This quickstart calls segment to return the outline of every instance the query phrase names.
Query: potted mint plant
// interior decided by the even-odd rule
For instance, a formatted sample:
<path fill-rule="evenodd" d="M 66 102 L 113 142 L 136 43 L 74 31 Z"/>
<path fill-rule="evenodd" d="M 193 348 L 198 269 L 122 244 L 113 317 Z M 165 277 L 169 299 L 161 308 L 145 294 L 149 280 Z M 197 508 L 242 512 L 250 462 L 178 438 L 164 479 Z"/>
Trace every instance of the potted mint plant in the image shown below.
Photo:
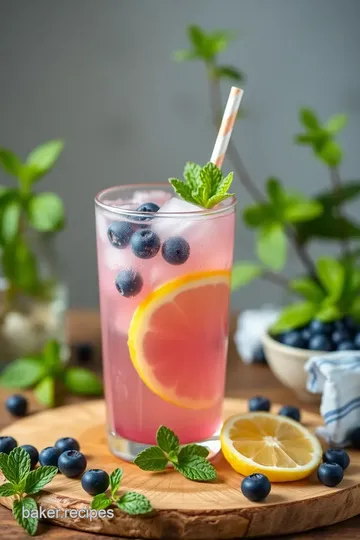
<path fill-rule="evenodd" d="M 35 190 L 55 164 L 63 149 L 63 142 L 59 140 L 51 140 L 34 149 L 23 162 L 12 150 L 0 148 L 0 167 L 10 178 L 9 187 L 0 186 L 0 267 L 1 271 L 0 288 L 0 362 L 6 362 L 22 356 L 40 353 L 46 342 L 52 338 L 64 340 L 64 318 L 66 303 L 66 289 L 60 279 L 53 241 L 54 234 L 63 229 L 65 220 L 63 203 L 59 196 L 50 192 L 39 192 Z"/>
<path fill-rule="evenodd" d="M 253 204 L 243 210 L 242 217 L 245 225 L 254 230 L 256 237 L 256 261 L 238 261 L 234 263 L 232 285 L 234 290 L 258 279 L 268 280 L 285 289 L 291 299 L 264 339 L 265 352 L 271 368 L 285 384 L 295 389 L 302 397 L 306 397 L 304 364 L 309 356 L 334 350 L 343 351 L 360 349 L 360 327 L 357 323 L 360 318 L 360 267 L 358 263 L 360 231 L 360 224 L 345 214 L 344 205 L 360 195 L 360 181 L 342 181 L 339 169 L 343 159 L 343 151 L 337 140 L 338 133 L 346 126 L 347 115 L 335 114 L 323 124 L 313 109 L 303 108 L 298 112 L 302 131 L 293 138 L 296 144 L 308 147 L 314 156 L 324 164 L 329 174 L 330 188 L 311 197 L 287 190 L 278 178 L 268 177 L 263 191 L 252 180 L 232 139 L 229 144 L 228 153 L 236 175 L 253 200 Z M 177 61 L 200 61 L 205 64 L 213 122 L 217 129 L 222 108 L 220 88 L 220 82 L 225 79 L 241 83 L 245 80 L 243 73 L 237 69 L 219 62 L 219 53 L 225 51 L 234 35 L 226 31 L 207 32 L 197 26 L 191 26 L 187 29 L 191 48 L 174 53 Z M 315 261 L 310 255 L 309 246 L 314 240 L 335 243 L 341 248 L 338 257 L 319 256 Z M 299 274 L 291 279 L 285 272 L 289 245 L 294 250 L 299 262 Z"/>

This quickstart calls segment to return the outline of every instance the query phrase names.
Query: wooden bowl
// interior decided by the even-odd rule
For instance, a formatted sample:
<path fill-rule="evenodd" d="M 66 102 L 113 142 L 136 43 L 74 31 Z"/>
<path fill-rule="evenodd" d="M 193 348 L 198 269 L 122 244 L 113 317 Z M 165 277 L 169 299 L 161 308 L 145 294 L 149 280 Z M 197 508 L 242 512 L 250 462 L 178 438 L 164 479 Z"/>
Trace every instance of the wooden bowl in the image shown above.
<path fill-rule="evenodd" d="M 308 359 L 315 355 L 330 354 L 325 351 L 314 351 L 292 347 L 282 344 L 274 339 L 266 332 L 262 339 L 265 355 L 269 366 L 275 375 L 283 384 L 291 389 L 295 392 L 299 399 L 305 402 L 317 404 L 321 402 L 321 394 L 311 394 L 306 388 L 307 374 L 304 367 Z"/>

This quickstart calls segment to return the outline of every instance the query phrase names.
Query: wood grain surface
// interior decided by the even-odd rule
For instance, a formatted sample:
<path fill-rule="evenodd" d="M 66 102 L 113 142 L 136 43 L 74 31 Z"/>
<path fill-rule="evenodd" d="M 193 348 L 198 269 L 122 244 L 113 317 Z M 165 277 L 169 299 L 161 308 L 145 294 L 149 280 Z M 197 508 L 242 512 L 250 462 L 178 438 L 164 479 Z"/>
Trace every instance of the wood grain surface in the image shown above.
<path fill-rule="evenodd" d="M 275 378 L 266 366 L 260 365 L 245 366 L 240 360 L 233 344 L 230 339 L 227 381 L 227 395 L 246 399 L 252 395 L 261 394 L 267 396 L 275 402 L 301 405 L 303 410 L 314 411 L 314 406 L 299 403 L 290 391 L 284 388 Z M 100 369 L 100 334 L 99 317 L 97 312 L 83 311 L 74 311 L 69 314 L 69 324 L 71 343 L 90 342 L 94 345 L 96 354 L 90 367 Z M 320 520 L 317 529 L 304 533 L 281 536 L 286 540 L 311 540 L 340 538 L 346 540 L 355 540 L 360 539 L 360 515 L 337 525 L 322 527 Z M 106 540 L 118 538 L 119 536 L 98 534 L 73 530 L 44 523 L 39 526 L 39 538 L 73 540 Z M 10 510 L 0 505 L 0 537 L 5 539 L 24 540 L 29 538 L 25 532 L 15 523 Z M 7 397 L 11 392 L 0 389 L 0 428 L 11 424 L 12 419 L 4 409 L 4 403 Z M 35 403 L 31 393 L 27 392 L 31 405 L 31 412 L 40 411 L 41 407 Z M 88 400 L 67 396 L 64 403 L 80 403 Z M 349 505 L 349 500 L 345 500 L 344 506 Z M 331 508 L 331 501 L 329 500 L 329 508 Z M 200 535 L 199 540 L 205 538 Z"/>

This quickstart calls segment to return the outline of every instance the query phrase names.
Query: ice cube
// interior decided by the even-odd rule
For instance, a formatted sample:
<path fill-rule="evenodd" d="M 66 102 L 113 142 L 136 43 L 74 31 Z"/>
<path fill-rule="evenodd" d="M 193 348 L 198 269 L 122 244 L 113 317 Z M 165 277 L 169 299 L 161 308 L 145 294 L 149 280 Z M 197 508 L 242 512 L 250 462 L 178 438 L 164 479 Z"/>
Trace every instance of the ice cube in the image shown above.
<path fill-rule="evenodd" d="M 199 212 L 203 209 L 198 206 L 180 199 L 173 197 L 162 205 L 159 212 L 173 213 L 174 217 L 155 217 L 152 223 L 152 229 L 159 235 L 161 240 L 163 240 L 170 236 L 183 236 L 187 229 L 194 227 L 194 220 L 199 218 Z M 189 219 L 189 216 L 184 217 L 176 214 L 188 212 L 194 213 L 194 218 Z"/>

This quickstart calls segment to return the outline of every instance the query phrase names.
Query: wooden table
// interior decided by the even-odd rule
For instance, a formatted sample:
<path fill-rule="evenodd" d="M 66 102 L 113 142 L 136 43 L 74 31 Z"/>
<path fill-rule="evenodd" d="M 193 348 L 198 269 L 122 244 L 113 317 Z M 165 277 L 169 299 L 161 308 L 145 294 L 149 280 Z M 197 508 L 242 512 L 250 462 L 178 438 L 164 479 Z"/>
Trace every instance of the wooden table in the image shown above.
<path fill-rule="evenodd" d="M 300 405 L 303 409 L 314 410 L 311 405 L 304 405 L 297 400 L 290 391 L 283 387 L 266 366 L 262 365 L 245 366 L 241 361 L 231 339 L 229 347 L 228 369 L 226 391 L 227 396 L 247 398 L 257 394 L 267 395 L 273 402 Z M 70 344 L 85 343 L 93 343 L 95 352 L 92 367 L 100 369 L 100 345 L 101 341 L 99 320 L 99 316 L 97 312 L 79 310 L 70 313 L 68 323 L 70 340 Z M 360 539 L 360 515 L 350 520 L 330 527 L 311 531 L 307 533 L 281 537 L 285 540 L 295 539 L 304 540 L 340 538 L 342 540 L 355 540 Z M 39 528 L 39 535 L 45 539 L 72 540 L 117 540 L 118 537 L 113 537 L 84 533 L 46 524 L 42 524 Z M 0 506 L 0 537 L 5 539 L 20 540 L 28 540 L 29 536 L 17 525 L 8 509 Z M 0 428 L 4 427 L 12 421 L 4 406 L 5 399 L 12 393 L 0 388 Z M 31 405 L 31 411 L 34 412 L 41 409 L 33 400 L 31 392 L 27 392 Z M 76 402 L 78 398 L 68 397 L 66 403 Z"/>

